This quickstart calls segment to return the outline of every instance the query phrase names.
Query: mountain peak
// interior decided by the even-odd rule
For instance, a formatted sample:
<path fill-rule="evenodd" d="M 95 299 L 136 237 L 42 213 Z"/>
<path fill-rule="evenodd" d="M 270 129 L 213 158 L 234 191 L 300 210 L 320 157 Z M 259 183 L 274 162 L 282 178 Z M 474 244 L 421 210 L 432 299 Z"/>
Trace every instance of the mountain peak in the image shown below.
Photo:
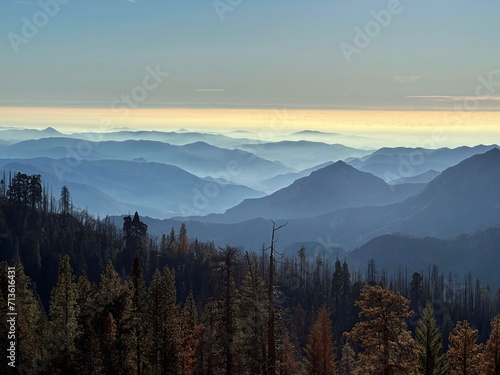
<path fill-rule="evenodd" d="M 483 155 L 493 156 L 495 157 L 499 157 L 500 155 L 500 149 L 496 147 L 495 147 L 490 150 L 484 153 Z"/>
<path fill-rule="evenodd" d="M 61 133 L 52 127 L 48 127 L 44 129 L 43 128 L 42 132 L 47 134 L 60 135 L 61 135 Z"/>

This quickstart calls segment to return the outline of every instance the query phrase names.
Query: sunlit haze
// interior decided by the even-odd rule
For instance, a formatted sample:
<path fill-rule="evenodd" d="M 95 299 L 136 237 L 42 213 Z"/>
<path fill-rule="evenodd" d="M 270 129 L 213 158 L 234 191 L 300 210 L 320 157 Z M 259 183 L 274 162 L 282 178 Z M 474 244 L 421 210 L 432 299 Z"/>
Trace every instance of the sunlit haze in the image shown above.
<path fill-rule="evenodd" d="M 496 143 L 500 140 L 499 113 L 495 112 L 443 111 L 358 111 L 336 110 L 297 110 L 284 107 L 272 110 L 254 109 L 140 109 L 44 108 L 4 107 L 0 109 L 1 126 L 20 127 L 42 129 L 51 126 L 64 133 L 93 131 L 106 132 L 120 130 L 124 128 L 142 130 L 175 131 L 181 129 L 193 131 L 230 133 L 239 130 L 246 130 L 252 133 L 231 133 L 233 137 L 255 138 L 264 141 L 275 141 L 287 139 L 288 134 L 306 129 L 311 130 L 369 137 L 374 139 L 374 144 L 358 142 L 352 145 L 365 147 L 386 146 L 419 146 L 433 148 Z"/>

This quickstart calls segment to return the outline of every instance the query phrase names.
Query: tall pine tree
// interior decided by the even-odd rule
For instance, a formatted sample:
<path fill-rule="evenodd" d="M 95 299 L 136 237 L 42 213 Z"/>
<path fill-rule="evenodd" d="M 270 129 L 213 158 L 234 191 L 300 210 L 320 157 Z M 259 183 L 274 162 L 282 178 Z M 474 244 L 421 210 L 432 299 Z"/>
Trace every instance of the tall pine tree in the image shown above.
<path fill-rule="evenodd" d="M 485 346 L 484 351 L 483 369 L 482 374 L 485 375 L 500 375 L 500 314 L 491 320 L 491 331 L 490 336 Z"/>
<path fill-rule="evenodd" d="M 406 319 L 413 315 L 409 308 L 409 301 L 398 293 L 387 290 L 379 286 L 365 286 L 361 292 L 361 299 L 357 303 L 361 310 L 359 315 L 364 320 L 359 322 L 347 336 L 350 341 L 359 343 L 362 349 L 358 356 L 354 374 L 376 374 L 391 375 L 399 374 L 403 375 L 416 374 L 416 359 L 417 349 L 416 344 L 407 328 Z"/>
<path fill-rule="evenodd" d="M 448 374 L 451 375 L 481 375 L 482 346 L 477 343 L 478 330 L 472 328 L 467 321 L 463 322 L 458 322 L 449 337 L 449 348 L 446 354 L 446 359 Z"/>
<path fill-rule="evenodd" d="M 54 374 L 59 373 L 64 374 L 75 373 L 75 353 L 76 355 L 75 341 L 80 334 L 79 330 L 78 321 L 79 308 L 77 302 L 77 289 L 70 263 L 69 257 L 65 256 L 61 261 L 59 268 L 58 280 L 56 285 L 52 291 L 49 310 L 50 314 L 50 348 L 53 357 L 52 370 Z"/>
<path fill-rule="evenodd" d="M 418 356 L 420 373 L 424 375 L 442 375 L 446 372 L 443 366 L 443 361 L 444 355 L 441 353 L 443 349 L 441 332 L 439 330 L 433 315 L 433 310 L 430 302 L 427 302 L 426 306 L 423 310 L 421 318 L 418 323 L 416 329 L 416 340 L 419 347 L 419 352 Z"/>
<path fill-rule="evenodd" d="M 330 317 L 330 311 L 324 306 L 319 309 L 317 318 L 311 329 L 305 351 L 306 355 L 303 366 L 304 368 L 304 375 L 333 375 L 336 373 L 335 356 L 335 348 L 333 338 L 332 324 Z"/>

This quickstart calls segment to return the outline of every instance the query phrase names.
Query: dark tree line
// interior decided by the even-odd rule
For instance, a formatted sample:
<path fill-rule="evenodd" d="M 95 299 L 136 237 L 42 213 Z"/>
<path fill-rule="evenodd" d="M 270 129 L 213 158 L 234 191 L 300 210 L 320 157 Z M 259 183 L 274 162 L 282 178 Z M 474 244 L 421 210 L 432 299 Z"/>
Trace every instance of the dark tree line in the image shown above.
<path fill-rule="evenodd" d="M 125 217 L 122 228 L 72 208 L 68 189 L 62 191 L 58 209 L 52 209 L 42 189 L 42 199 L 35 204 L 12 199 L 8 193 L 0 196 L 0 261 L 0 313 L 6 311 L 7 264 L 16 266 L 18 323 L 18 362 L 27 373 L 54 374 L 334 374 L 498 374 L 500 370 L 500 317 L 500 292 L 494 293 L 469 274 L 462 277 L 440 274 L 436 266 L 410 276 L 401 270 L 392 276 L 378 269 L 372 260 L 365 271 L 350 270 L 347 263 L 300 248 L 295 257 L 271 256 L 265 249 L 260 255 L 229 246 L 221 248 L 189 238 L 185 224 L 177 231 L 172 227 L 159 239 L 151 238 L 138 214 Z M 273 338 L 269 337 L 271 317 Z M 8 328 L 3 322 L 1 335 Z M 3 356 L 0 365 L 6 369 Z M 12 190 L 12 178 L 7 191 Z M 269 288 L 271 274 L 273 288 Z"/>

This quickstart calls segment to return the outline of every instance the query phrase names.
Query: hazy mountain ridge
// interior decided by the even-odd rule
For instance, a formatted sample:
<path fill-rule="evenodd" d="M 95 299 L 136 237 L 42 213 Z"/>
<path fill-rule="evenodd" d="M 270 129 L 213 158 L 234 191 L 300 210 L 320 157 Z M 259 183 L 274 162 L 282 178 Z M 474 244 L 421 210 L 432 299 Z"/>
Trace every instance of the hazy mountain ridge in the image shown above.
<path fill-rule="evenodd" d="M 428 171 L 414 176 L 405 178 L 403 177 L 399 179 L 390 181 L 390 185 L 409 183 L 428 183 L 441 174 L 439 172 L 432 169 Z"/>
<path fill-rule="evenodd" d="M 426 172 L 432 169 L 440 172 L 476 154 L 483 153 L 499 146 L 493 145 L 479 145 L 472 147 L 465 146 L 456 148 L 442 148 L 434 150 L 421 148 L 411 148 L 405 147 L 389 148 L 385 147 L 378 150 L 367 156 L 355 159 L 346 160 L 347 163 L 360 170 L 371 173 L 382 178 L 386 181 L 390 181 L 405 178 L 413 177 Z"/>
<path fill-rule="evenodd" d="M 329 144 L 321 142 L 315 142 L 300 140 L 298 141 L 286 141 L 257 144 L 245 144 L 238 147 L 241 149 L 251 152 L 260 157 L 270 160 L 278 160 L 288 166 L 299 169 L 305 169 L 314 167 L 317 165 L 328 162 L 333 162 L 351 157 L 359 157 L 367 155 L 371 152 L 337 144 Z"/>
<path fill-rule="evenodd" d="M 81 160 L 78 165 L 70 168 L 65 159 L 35 158 L 37 159 L 0 159 L 0 168 L 29 173 L 39 173 L 43 175 L 44 181 L 57 191 L 66 183 L 74 197 L 74 204 L 83 208 L 88 207 L 91 212 L 103 215 L 121 214 L 131 210 L 137 210 L 153 217 L 167 217 L 190 214 L 206 214 L 212 212 L 220 212 L 250 196 L 258 197 L 264 194 L 245 186 L 229 184 L 215 184 L 211 181 L 200 178 L 172 165 L 150 162 L 138 162 L 118 160 Z M 206 197 L 205 190 L 213 188 L 217 186 L 219 190 L 217 196 Z"/>
<path fill-rule="evenodd" d="M 285 247 L 295 243 L 306 241 L 327 242 L 351 250 L 378 236 L 399 232 L 404 232 L 419 236 L 433 236 L 441 238 L 447 238 L 466 233 L 472 233 L 500 223 L 500 150 L 494 149 L 484 154 L 476 155 L 448 169 L 428 184 L 422 192 L 402 202 L 380 207 L 345 208 L 323 215 L 305 219 L 290 219 L 288 225 L 280 230 L 280 247 Z M 213 240 L 220 244 L 234 243 L 255 250 L 259 249 L 269 236 L 271 225 L 270 219 L 253 219 L 239 223 L 225 224 L 202 223 L 195 221 L 186 222 L 193 237 L 198 237 L 203 240 Z M 178 226 L 180 221 L 171 220 L 161 224 L 150 221 L 152 229 L 163 227 Z"/>
<path fill-rule="evenodd" d="M 430 237 L 423 238 L 399 234 L 390 234 L 377 237 L 351 252 L 346 258 L 351 267 L 361 269 L 365 268 L 370 259 L 374 259 L 378 269 L 384 269 L 389 273 L 395 273 L 404 268 L 410 274 L 414 272 L 429 273 L 429 265 L 437 265 L 440 272 L 460 275 L 470 272 L 476 275 L 481 275 L 481 281 L 496 288 L 500 286 L 500 275 L 497 271 L 497 266 L 500 262 L 500 227 L 493 227 L 471 234 L 463 234 L 457 237 L 449 239 L 441 239 Z"/>
<path fill-rule="evenodd" d="M 263 198 L 253 199 L 247 199 L 237 206 L 226 211 L 221 219 L 225 222 L 233 222 L 251 219 L 257 217 L 279 219 L 292 219 L 312 217 L 349 207 L 378 206 L 385 205 L 406 199 L 420 191 L 424 187 L 420 185 L 416 186 L 402 185 L 392 187 L 388 185 L 381 179 L 368 173 L 359 171 L 343 162 L 340 161 L 312 172 L 309 176 L 298 179 L 289 186 Z"/>
<path fill-rule="evenodd" d="M 0 158 L 25 158 L 48 157 L 57 159 L 69 157 L 84 160 L 98 160 L 102 159 L 125 160 L 143 159 L 152 162 L 157 162 L 174 165 L 200 177 L 210 176 L 215 177 L 222 177 L 238 183 L 253 186 L 258 185 L 258 181 L 272 177 L 278 174 L 293 171 L 292 169 L 259 157 L 245 151 L 220 148 L 201 142 L 180 146 L 154 141 L 142 141 L 138 140 L 90 142 L 78 139 L 60 137 L 26 141 L 0 148 Z"/>
<path fill-rule="evenodd" d="M 316 166 L 309 168 L 303 170 L 299 172 L 291 172 L 283 174 L 278 175 L 261 182 L 260 185 L 264 190 L 274 192 L 280 189 L 290 185 L 295 181 L 300 178 L 304 177 L 309 176 L 312 172 L 327 166 L 334 163 L 332 162 L 327 162 Z"/>
<path fill-rule="evenodd" d="M 35 129 L 28 129 L 6 128 L 0 127 L 0 139 L 11 142 L 22 141 L 32 139 L 39 139 L 46 138 L 63 136 L 63 134 L 55 129 L 51 127 L 46 128 L 41 130 Z"/>

